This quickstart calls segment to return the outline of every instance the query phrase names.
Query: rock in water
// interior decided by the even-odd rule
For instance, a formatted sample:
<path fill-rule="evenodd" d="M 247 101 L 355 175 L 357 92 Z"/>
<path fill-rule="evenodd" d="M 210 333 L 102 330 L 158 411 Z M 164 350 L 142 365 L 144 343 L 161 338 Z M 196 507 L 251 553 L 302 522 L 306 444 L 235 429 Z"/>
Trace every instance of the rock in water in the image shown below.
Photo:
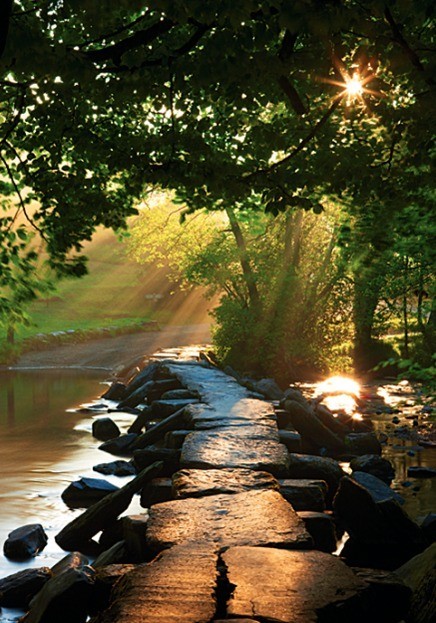
<path fill-rule="evenodd" d="M 331 502 L 341 479 L 345 476 L 345 472 L 343 471 L 338 462 L 330 458 L 302 454 L 292 453 L 289 456 L 290 463 L 289 470 L 289 477 L 295 479 L 315 479 L 324 480 L 328 486 L 328 493 L 327 500 Z"/>
<path fill-rule="evenodd" d="M 410 610 L 406 621 L 412 623 L 434 623 L 436 620 L 436 543 L 434 543 L 423 552 L 410 560 L 397 570 L 396 573 L 412 591 L 412 597 Z"/>
<path fill-rule="evenodd" d="M 105 480 L 101 479 L 84 477 L 79 480 L 72 483 L 64 490 L 61 496 L 64 502 L 71 508 L 84 508 L 89 506 L 102 499 L 109 494 L 119 490 L 119 488 Z"/>
<path fill-rule="evenodd" d="M 24 570 L 0 579 L 0 606 L 10 608 L 14 608 L 27 609 L 30 601 L 42 588 L 46 582 L 52 577 L 52 571 L 46 567 Z"/>
<path fill-rule="evenodd" d="M 137 473 L 135 468 L 133 464 L 127 461 L 121 460 L 117 460 L 112 462 L 99 464 L 94 466 L 93 469 L 95 471 L 107 475 L 123 476 L 134 475 Z"/>
<path fill-rule="evenodd" d="M 4 553 L 6 557 L 15 560 L 24 560 L 32 557 L 44 549 L 48 541 L 48 538 L 40 524 L 30 524 L 18 528 L 14 530 L 9 534 L 7 539 L 4 544 Z"/>
<path fill-rule="evenodd" d="M 120 435 L 120 430 L 116 423 L 112 419 L 108 417 L 103 417 L 97 419 L 93 421 L 92 428 L 92 435 L 97 439 L 103 441 L 107 441 L 115 438 Z"/>
<path fill-rule="evenodd" d="M 136 477 L 119 490 L 110 494 L 89 508 L 78 517 L 65 526 L 55 538 L 56 541 L 61 548 L 68 550 L 81 549 L 84 544 L 88 543 L 93 536 L 108 526 L 128 507 L 134 494 L 141 490 L 147 481 L 159 475 L 163 464 L 161 462 L 157 462 L 145 469 Z"/>
<path fill-rule="evenodd" d="M 71 568 L 64 572 L 51 578 L 37 595 L 31 600 L 29 612 L 21 619 L 22 623 L 53 623 L 57 622 L 68 623 L 84 623 L 87 617 L 93 589 L 95 572 L 90 566 L 80 568 Z"/>
<path fill-rule="evenodd" d="M 395 471 L 390 461 L 381 457 L 376 454 L 365 454 L 353 459 L 350 463 L 350 467 L 355 473 L 356 471 L 369 473 L 383 481 L 389 486 L 395 476 Z"/>

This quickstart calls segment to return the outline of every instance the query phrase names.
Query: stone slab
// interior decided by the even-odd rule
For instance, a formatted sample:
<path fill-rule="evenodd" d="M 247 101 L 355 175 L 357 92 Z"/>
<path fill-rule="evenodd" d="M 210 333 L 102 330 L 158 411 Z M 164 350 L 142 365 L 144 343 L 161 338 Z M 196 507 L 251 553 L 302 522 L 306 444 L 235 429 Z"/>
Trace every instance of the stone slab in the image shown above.
<path fill-rule="evenodd" d="M 196 429 L 206 429 L 224 426 L 237 426 L 254 423 L 277 428 L 277 419 L 271 404 L 261 400 L 248 398 L 236 398 L 232 401 L 228 399 L 211 405 L 202 403 L 189 405 L 185 410 L 185 414 L 188 422 Z"/>
<path fill-rule="evenodd" d="M 95 619 L 95 623 L 208 623 L 213 619 L 216 607 L 214 594 L 216 582 L 218 557 L 212 546 L 191 544 L 187 546 L 174 547 L 164 552 L 153 561 L 145 565 L 141 565 L 123 577 L 117 584 L 112 595 L 113 601 L 109 608 Z"/>
<path fill-rule="evenodd" d="M 250 435 L 250 426 L 245 427 L 228 428 L 212 431 L 195 431 L 187 436 L 183 445 L 180 464 L 181 468 L 217 469 L 228 468 L 243 468 L 269 472 L 278 477 L 283 477 L 287 475 L 289 464 L 289 457 L 286 448 L 274 438 L 269 438 L 262 435 L 258 427 L 253 426 L 253 431 Z"/>
<path fill-rule="evenodd" d="M 308 548 L 312 546 L 312 539 L 304 527 L 304 523 L 291 507 L 277 491 L 268 490 L 264 491 L 252 491 L 231 495 L 217 495 L 198 499 L 190 498 L 158 504 L 150 508 L 146 539 L 149 550 L 156 552 L 187 542 L 195 543 L 206 542 L 213 543 L 220 550 L 237 545 L 247 545 L 292 548 Z"/>
<path fill-rule="evenodd" d="M 234 547 L 225 552 L 222 557 L 227 569 L 229 583 L 235 587 L 229 600 L 227 613 L 228 617 L 245 617 L 280 623 L 315 623 L 327 620 L 317 615 L 325 609 L 334 610 L 338 605 L 338 617 L 336 620 L 333 611 L 331 620 L 339 622 L 352 621 L 353 611 L 359 608 L 356 598 L 359 592 L 366 589 L 368 585 L 360 579 L 338 558 L 326 553 L 315 551 L 288 551 L 281 549 L 258 547 Z"/>
<path fill-rule="evenodd" d="M 266 472 L 262 472 L 245 469 L 215 469 L 207 470 L 185 469 L 175 473 L 172 478 L 173 494 L 176 499 L 193 497 L 197 498 L 206 496 L 222 494 L 236 494 L 251 490 L 268 489 L 279 490 L 279 483 L 272 475 Z"/>

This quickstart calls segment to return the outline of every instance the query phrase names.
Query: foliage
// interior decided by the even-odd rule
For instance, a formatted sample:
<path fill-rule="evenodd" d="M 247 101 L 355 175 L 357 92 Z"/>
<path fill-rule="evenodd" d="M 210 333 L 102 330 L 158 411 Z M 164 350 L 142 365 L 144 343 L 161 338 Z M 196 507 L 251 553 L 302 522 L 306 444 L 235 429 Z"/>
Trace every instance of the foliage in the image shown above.
<path fill-rule="evenodd" d="M 261 212 L 235 210 L 224 213 L 197 212 L 180 222 L 183 207 L 177 209 L 165 195 L 160 194 L 143 208 L 129 239 L 130 253 L 141 262 L 158 261 L 169 266 L 173 281 L 184 286 L 202 285 L 211 297 L 218 292 L 223 295 L 213 313 L 215 320 L 214 340 L 220 360 L 237 367 L 275 375 L 279 378 L 295 378 L 311 368 L 319 370 L 333 369 L 340 364 L 344 367 L 344 353 L 340 354 L 339 345 L 351 335 L 348 319 L 346 289 L 341 267 L 336 264 L 336 226 L 340 210 L 333 204 L 326 204 L 326 212 L 321 216 L 294 210 L 274 218 Z M 258 294 L 258 302 L 255 306 L 250 298 L 247 270 L 241 258 L 241 238 L 246 252 L 244 258 L 253 273 L 253 284 Z M 238 224 L 237 238 L 229 220 Z"/>
<path fill-rule="evenodd" d="M 81 275 L 87 270 L 81 247 L 99 224 L 116 229 L 123 228 L 138 199 L 149 187 L 171 188 L 190 210 L 234 210 L 238 221 L 230 224 L 236 237 L 243 212 L 265 210 L 276 216 L 297 208 L 320 214 L 327 194 L 348 204 L 352 238 L 349 257 L 356 287 L 354 310 L 356 325 L 370 340 L 374 315 L 385 283 L 369 285 L 391 239 L 384 237 L 389 226 L 412 205 L 427 206 L 434 184 L 434 140 L 432 120 L 434 101 L 434 2 L 426 0 L 411 4 L 409 0 L 328 1 L 244 0 L 237 2 L 129 0 L 107 3 L 18 0 L 2 4 L 0 35 L 0 181 L 11 188 L 18 202 L 17 207 L 44 240 L 52 267 L 59 273 Z M 263 277 L 248 253 L 238 246 L 238 257 L 250 307 L 255 315 Z M 14 283 L 15 246 L 7 243 L 3 259 L 5 288 Z M 366 89 L 361 97 L 349 98 L 344 90 L 348 79 L 356 72 L 364 79 Z M 34 259 L 19 247 L 23 277 Z M 3 238 L 16 229 L 5 217 L 0 223 Z M 9 315 L 11 306 L 1 294 L 2 313 Z M 26 210 L 29 201 L 37 202 L 35 214 Z M 398 226 L 393 241 L 403 237 Z"/>

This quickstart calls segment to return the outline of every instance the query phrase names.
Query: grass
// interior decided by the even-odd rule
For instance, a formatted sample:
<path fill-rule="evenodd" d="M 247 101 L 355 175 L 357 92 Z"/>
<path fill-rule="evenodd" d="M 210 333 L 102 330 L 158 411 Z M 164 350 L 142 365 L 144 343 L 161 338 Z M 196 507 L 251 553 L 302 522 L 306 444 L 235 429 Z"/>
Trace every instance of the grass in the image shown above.
<path fill-rule="evenodd" d="M 0 326 L 0 361 L 11 356 L 16 357 L 17 351 L 38 348 L 38 341 L 47 342 L 39 334 L 47 335 L 60 331 L 78 331 L 77 339 L 85 339 L 87 334 L 93 338 L 95 329 L 110 328 L 111 333 L 120 333 L 140 328 L 142 322 L 156 321 L 162 324 L 194 324 L 208 321 L 207 312 L 209 305 L 203 298 L 201 292 L 184 293 L 179 291 L 173 292 L 174 286 L 169 282 L 163 269 L 138 265 L 127 256 L 124 244 L 109 230 L 99 230 L 91 242 L 85 244 L 84 252 L 89 258 L 87 275 L 81 279 L 70 279 L 60 282 L 48 298 L 34 302 L 28 310 L 30 325 L 17 327 L 15 335 L 15 347 L 5 344 L 6 330 Z"/>

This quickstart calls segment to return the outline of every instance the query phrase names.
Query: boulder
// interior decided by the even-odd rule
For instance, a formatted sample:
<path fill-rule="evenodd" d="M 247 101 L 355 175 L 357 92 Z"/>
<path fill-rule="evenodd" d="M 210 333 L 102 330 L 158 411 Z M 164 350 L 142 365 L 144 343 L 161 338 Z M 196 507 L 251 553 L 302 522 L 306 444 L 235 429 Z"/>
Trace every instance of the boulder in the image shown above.
<path fill-rule="evenodd" d="M 392 569 L 422 550 L 425 545 L 424 534 L 417 524 L 408 516 L 394 498 L 377 500 L 369 491 L 352 478 L 344 477 L 341 482 L 334 500 L 334 512 L 351 537 L 342 551 L 342 555 L 353 565 L 362 566 L 378 567 L 382 565 L 387 569 Z"/>
<path fill-rule="evenodd" d="M 403 497 L 395 491 L 390 488 L 385 482 L 373 475 L 366 472 L 356 471 L 352 473 L 352 478 L 367 490 L 373 498 L 375 502 L 391 499 L 395 500 L 402 505 L 405 501 Z"/>
<path fill-rule="evenodd" d="M 92 434 L 95 438 L 99 440 L 104 441 L 110 440 L 117 437 L 121 434 L 120 430 L 115 422 L 111 418 L 107 417 L 103 417 L 97 419 L 93 421 L 92 426 Z"/>
<path fill-rule="evenodd" d="M 346 436 L 345 441 L 346 452 L 352 455 L 360 456 L 361 455 L 374 454 L 381 455 L 381 445 L 375 433 L 351 433 Z"/>
<path fill-rule="evenodd" d="M 147 513 L 140 515 L 133 515 L 121 518 L 123 535 L 129 561 L 141 563 L 150 558 L 146 545 L 146 531 L 149 517 Z"/>
<path fill-rule="evenodd" d="M 145 469 L 132 480 L 119 490 L 110 494 L 92 506 L 65 526 L 55 538 L 56 541 L 61 548 L 68 550 L 80 549 L 84 544 L 88 543 L 93 536 L 114 522 L 119 515 L 128 507 L 134 494 L 141 490 L 147 481 L 159 475 L 163 465 L 161 462 L 157 462 Z"/>
<path fill-rule="evenodd" d="M 83 477 L 79 480 L 73 482 L 65 489 L 61 495 L 63 501 L 71 508 L 85 508 L 102 499 L 109 494 L 119 490 L 119 488 L 105 480 L 101 479 Z"/>
<path fill-rule="evenodd" d="M 287 400 L 285 405 L 290 417 L 290 422 L 300 434 L 303 440 L 308 440 L 320 448 L 324 448 L 336 451 L 341 451 L 344 447 L 343 439 L 340 437 L 321 422 L 309 405 L 305 406 L 299 402 Z"/>
<path fill-rule="evenodd" d="M 95 571 L 95 577 L 94 594 L 91 606 L 90 615 L 96 615 L 109 606 L 111 593 L 114 586 L 118 581 L 128 573 L 132 571 L 137 567 L 133 564 L 113 564 L 97 568 Z"/>
<path fill-rule="evenodd" d="M 119 456 L 132 456 L 133 452 L 132 447 L 139 436 L 133 433 L 124 434 L 114 439 L 105 442 L 99 446 L 99 449 L 114 455 Z"/>
<path fill-rule="evenodd" d="M 412 595 L 410 609 L 407 618 L 408 623 L 434 623 L 436 620 L 436 543 L 434 543 L 423 552 L 410 560 L 396 570 L 396 573 L 412 591 Z"/>
<path fill-rule="evenodd" d="M 380 479 L 388 485 L 390 485 L 395 476 L 395 471 L 390 461 L 375 454 L 365 454 L 354 458 L 350 463 L 350 467 L 353 472 L 366 472 Z"/>
<path fill-rule="evenodd" d="M 429 543 L 436 542 L 436 513 L 428 513 L 419 523 L 419 524 L 425 535 Z"/>
<path fill-rule="evenodd" d="M 184 389 L 180 381 L 177 378 L 174 377 L 155 381 L 153 386 L 149 392 L 147 398 L 149 404 L 160 399 L 164 393 L 172 391 L 182 391 L 187 392 L 188 390 Z M 182 399 L 190 398 L 191 400 L 191 395 L 187 396 L 183 396 Z M 198 397 L 195 395 L 194 399 Z M 180 399 L 175 397 L 174 399 Z M 171 401 L 173 398 L 170 398 Z"/>
<path fill-rule="evenodd" d="M 279 481 L 280 488 L 280 492 L 287 501 L 291 504 L 295 511 L 323 511 L 326 507 L 326 502 L 327 486 L 326 482 L 321 480 L 299 479 L 285 479 Z"/>
<path fill-rule="evenodd" d="M 276 401 L 280 401 L 283 397 L 284 393 L 273 378 L 264 378 L 258 381 L 253 381 L 250 389 L 262 395 L 270 400 Z"/>
<path fill-rule="evenodd" d="M 173 499 L 172 480 L 171 478 L 165 478 L 156 478 L 147 483 L 140 493 L 140 503 L 143 508 L 148 508 L 153 505 L 156 504 L 169 501 Z"/>
<path fill-rule="evenodd" d="M 173 390 L 165 391 L 161 396 L 162 400 L 169 400 L 190 399 L 195 399 L 199 398 L 198 393 L 191 391 L 187 389 L 171 389 Z"/>
<path fill-rule="evenodd" d="M 293 387 L 289 387 L 284 391 L 283 396 L 281 400 L 281 406 L 286 409 L 286 405 L 285 404 L 287 400 L 295 401 L 301 404 L 306 407 L 309 406 L 309 402 L 298 388 Z"/>
<path fill-rule="evenodd" d="M 129 426 L 128 433 L 134 433 L 139 435 L 142 432 L 145 427 L 146 429 L 151 417 L 151 411 L 150 407 L 146 406 L 137 416 L 133 423 Z"/>
<path fill-rule="evenodd" d="M 118 382 L 113 382 L 108 389 L 101 397 L 107 400 L 120 401 L 125 397 L 126 393 L 126 384 Z"/>
<path fill-rule="evenodd" d="M 0 579 L 0 607 L 27 609 L 30 601 L 42 588 L 52 575 L 52 571 L 46 567 L 30 569 L 21 571 Z"/>
<path fill-rule="evenodd" d="M 112 462 L 99 464 L 94 466 L 93 469 L 95 471 L 107 475 L 123 476 L 134 475 L 137 473 L 136 469 L 132 463 L 127 461 L 121 460 L 117 460 Z"/>
<path fill-rule="evenodd" d="M 357 576 L 369 584 L 369 588 L 366 592 L 366 601 L 373 604 L 376 615 L 367 620 L 383 623 L 396 623 L 403 620 L 409 609 L 411 596 L 411 590 L 395 572 L 384 570 L 354 567 L 353 571 Z"/>
<path fill-rule="evenodd" d="M 154 386 L 154 381 L 146 381 L 135 390 L 136 391 L 130 392 L 127 389 L 127 395 L 118 405 L 118 409 L 122 410 L 126 408 L 134 408 L 143 403 L 147 401 L 148 394 Z"/>
<path fill-rule="evenodd" d="M 127 560 L 127 551 L 126 544 L 124 540 L 118 542 L 113 545 L 108 549 L 99 554 L 92 564 L 92 567 L 95 569 L 108 565 L 125 563 Z"/>
<path fill-rule="evenodd" d="M 151 363 L 151 364 L 142 369 L 139 373 L 134 376 L 127 386 L 126 391 L 127 394 L 130 395 L 139 388 L 147 382 L 154 380 L 156 377 L 160 368 L 160 363 Z"/>
<path fill-rule="evenodd" d="M 156 400 L 150 403 L 151 411 L 151 415 L 153 419 L 165 419 L 188 406 L 188 405 L 199 402 L 199 399 L 189 399 L 167 400 Z"/>
<path fill-rule="evenodd" d="M 115 544 L 120 541 L 124 540 L 122 518 L 120 518 L 114 521 L 103 529 L 99 537 L 98 542 L 101 547 L 99 554 L 103 551 L 107 550 Z"/>
<path fill-rule="evenodd" d="M 164 438 L 165 434 L 170 431 L 179 429 L 184 427 L 185 423 L 185 409 L 182 408 L 153 426 L 145 432 L 138 436 L 132 446 L 134 450 L 144 448 Z"/>
<path fill-rule="evenodd" d="M 134 451 L 133 463 L 138 470 L 141 470 L 151 465 L 158 460 L 162 462 L 161 476 L 169 477 L 180 468 L 180 450 L 159 447 L 152 445 L 142 449 Z"/>
<path fill-rule="evenodd" d="M 314 456 L 295 453 L 291 453 L 289 456 L 290 463 L 288 471 L 288 477 L 295 479 L 317 479 L 325 481 L 328 485 L 327 502 L 331 502 L 336 492 L 340 481 L 345 475 L 345 473 L 340 466 L 338 462 L 331 458 Z"/>
<path fill-rule="evenodd" d="M 286 430 L 279 430 L 279 439 L 282 444 L 285 445 L 289 452 L 294 452 L 296 453 L 301 452 L 301 436 L 298 432 L 294 431 Z"/>
<path fill-rule="evenodd" d="M 40 524 L 29 524 L 13 530 L 9 535 L 4 544 L 4 553 L 6 557 L 12 560 L 24 560 L 35 556 L 44 549 L 48 541 L 48 538 Z"/>
<path fill-rule="evenodd" d="M 45 584 L 40 592 L 31 600 L 29 612 L 21 619 L 22 623 L 53 623 L 59 621 L 63 623 L 82 623 L 86 622 L 90 602 L 92 598 L 95 572 L 91 567 L 86 566 L 79 568 L 71 568 L 61 574 L 54 576 Z"/>
<path fill-rule="evenodd" d="M 343 425 L 340 421 L 325 405 L 319 403 L 314 407 L 315 414 L 322 423 L 334 433 L 339 436 L 342 440 L 348 431 L 346 426 Z"/>
<path fill-rule="evenodd" d="M 306 528 L 313 540 L 315 548 L 321 551 L 330 553 L 335 551 L 337 547 L 337 539 L 335 531 L 335 525 L 332 516 L 321 512 L 305 511 L 298 512 L 299 517 L 303 520 Z"/>
<path fill-rule="evenodd" d="M 164 441 L 164 447 L 171 449 L 176 449 L 180 450 L 182 447 L 186 437 L 192 431 L 187 429 L 179 430 L 170 431 L 165 434 Z"/>

